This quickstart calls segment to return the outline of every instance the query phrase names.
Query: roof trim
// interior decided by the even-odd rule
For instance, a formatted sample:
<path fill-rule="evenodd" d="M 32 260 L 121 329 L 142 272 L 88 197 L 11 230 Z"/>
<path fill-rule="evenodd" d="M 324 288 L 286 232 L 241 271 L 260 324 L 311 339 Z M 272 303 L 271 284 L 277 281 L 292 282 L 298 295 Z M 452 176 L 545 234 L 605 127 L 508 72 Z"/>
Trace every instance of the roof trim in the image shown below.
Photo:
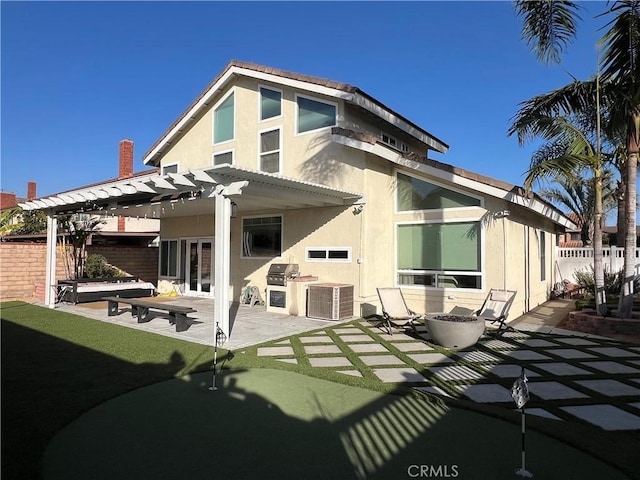
<path fill-rule="evenodd" d="M 391 162 L 455 184 L 460 185 L 493 197 L 505 200 L 532 210 L 550 219 L 555 223 L 567 228 L 576 228 L 575 224 L 557 208 L 531 192 L 527 194 L 524 188 L 472 172 L 444 163 L 418 156 L 405 156 L 378 142 L 373 136 L 339 129 L 332 129 L 332 140 L 337 143 L 374 154 Z"/>
<path fill-rule="evenodd" d="M 143 163 L 157 165 L 157 158 L 188 125 L 196 119 L 201 111 L 209 106 L 215 94 L 223 89 L 228 82 L 236 75 L 254 78 L 260 81 L 274 83 L 339 99 L 358 106 L 372 113 L 425 143 L 429 148 L 445 154 L 449 146 L 434 136 L 356 87 L 346 84 L 312 76 L 299 74 L 279 69 L 234 60 L 229 63 L 169 127 L 142 157 Z"/>

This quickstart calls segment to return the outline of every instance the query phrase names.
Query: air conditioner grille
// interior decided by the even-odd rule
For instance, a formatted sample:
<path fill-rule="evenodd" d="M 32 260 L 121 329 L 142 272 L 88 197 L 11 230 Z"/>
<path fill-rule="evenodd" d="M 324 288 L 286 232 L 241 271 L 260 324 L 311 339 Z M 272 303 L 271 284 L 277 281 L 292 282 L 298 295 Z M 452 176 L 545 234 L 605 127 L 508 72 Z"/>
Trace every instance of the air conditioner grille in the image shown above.
<path fill-rule="evenodd" d="M 349 318 L 353 316 L 353 304 L 354 298 L 353 289 L 353 285 L 339 284 L 317 284 L 309 286 L 308 311 L 308 317 L 313 318 L 332 320 L 341 320 Z"/>

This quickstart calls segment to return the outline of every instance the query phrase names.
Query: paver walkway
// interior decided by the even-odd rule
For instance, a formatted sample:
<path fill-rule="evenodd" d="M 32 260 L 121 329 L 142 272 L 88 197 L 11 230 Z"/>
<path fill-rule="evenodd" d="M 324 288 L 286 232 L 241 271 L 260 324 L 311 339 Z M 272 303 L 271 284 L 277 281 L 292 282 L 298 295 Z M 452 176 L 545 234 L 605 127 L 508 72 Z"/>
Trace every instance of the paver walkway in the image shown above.
<path fill-rule="evenodd" d="M 524 367 L 531 397 L 527 407 L 527 413 L 563 421 L 585 422 L 609 430 L 640 430 L 640 347 L 601 337 L 579 337 L 560 330 L 555 334 L 519 331 L 506 333 L 499 339 L 484 335 L 475 346 L 459 351 L 445 349 L 431 342 L 424 326 L 418 328 L 418 334 L 397 327 L 391 336 L 378 327 L 378 321 L 361 319 L 257 346 L 257 355 L 283 362 L 333 370 L 345 375 L 366 376 L 385 383 L 405 383 L 429 393 L 515 409 L 509 390 Z"/>

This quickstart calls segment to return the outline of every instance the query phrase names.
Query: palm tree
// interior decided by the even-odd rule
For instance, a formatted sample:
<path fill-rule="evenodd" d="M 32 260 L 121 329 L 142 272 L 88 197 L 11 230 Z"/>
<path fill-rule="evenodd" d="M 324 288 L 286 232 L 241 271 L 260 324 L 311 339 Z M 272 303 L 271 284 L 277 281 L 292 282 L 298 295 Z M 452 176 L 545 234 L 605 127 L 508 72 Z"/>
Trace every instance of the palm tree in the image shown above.
<path fill-rule="evenodd" d="M 589 178 L 585 171 L 578 171 L 568 175 L 560 175 L 552 179 L 551 186 L 541 188 L 538 192 L 540 196 L 554 204 L 563 206 L 564 210 L 572 214 L 580 228 L 581 240 L 584 245 L 591 245 L 593 240 L 593 233 L 595 205 L 595 183 L 593 178 Z M 613 173 L 609 170 L 602 170 L 602 191 L 603 217 L 611 212 L 616 206 L 616 191 L 613 185 Z"/>
<path fill-rule="evenodd" d="M 509 135 L 517 134 L 519 143 L 523 144 L 529 140 L 540 137 L 548 142 L 534 154 L 525 179 L 525 188 L 529 191 L 535 181 L 564 178 L 569 185 L 581 170 L 588 169 L 593 173 L 593 212 L 589 217 L 593 219 L 593 236 L 596 309 L 601 314 L 605 314 L 606 306 L 604 283 L 604 270 L 602 258 L 603 196 L 603 172 L 604 162 L 599 147 L 593 145 L 593 137 L 588 130 L 593 114 L 589 115 L 585 106 L 581 106 L 583 113 L 569 117 L 563 116 L 562 112 L 570 115 L 573 108 L 563 105 L 565 100 L 571 103 L 574 99 L 574 95 L 559 95 L 563 102 L 549 101 L 556 98 L 555 91 L 545 96 L 537 97 L 524 103 L 508 132 Z M 579 82 L 571 85 L 581 91 L 586 86 Z"/>
<path fill-rule="evenodd" d="M 547 108 L 556 101 L 551 113 L 585 111 L 590 103 L 601 98 L 610 115 L 607 127 L 611 138 L 623 131 L 627 156 L 625 172 L 621 179 L 625 182 L 624 189 L 626 226 L 624 279 L 618 311 L 620 317 L 630 316 L 633 299 L 633 280 L 635 273 L 636 178 L 637 174 L 638 146 L 640 134 L 640 95 L 638 84 L 640 63 L 638 57 L 640 46 L 640 0 L 614 1 L 611 7 L 600 16 L 613 15 L 613 20 L 606 25 L 608 29 L 598 44 L 604 49 L 599 61 L 599 66 L 602 73 L 595 81 L 595 95 L 586 91 L 594 88 L 591 82 L 582 82 L 586 95 L 579 99 L 579 88 L 573 88 L 573 98 L 561 98 L 558 90 L 546 100 L 537 97 L 540 104 L 546 103 Z M 560 61 L 560 54 L 576 36 L 576 27 L 581 6 L 575 2 L 554 0 L 535 1 L 515 0 L 516 13 L 523 21 L 523 37 L 536 53 L 539 59 L 548 63 Z"/>

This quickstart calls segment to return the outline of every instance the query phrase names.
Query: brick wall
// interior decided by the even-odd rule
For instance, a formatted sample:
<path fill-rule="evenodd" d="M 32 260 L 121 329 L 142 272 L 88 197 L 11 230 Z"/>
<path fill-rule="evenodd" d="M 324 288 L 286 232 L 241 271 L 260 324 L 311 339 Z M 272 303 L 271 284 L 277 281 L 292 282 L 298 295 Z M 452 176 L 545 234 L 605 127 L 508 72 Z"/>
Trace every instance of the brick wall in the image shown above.
<path fill-rule="evenodd" d="M 4 242 L 0 244 L 0 300 L 29 299 L 44 301 L 46 250 L 46 244 Z M 89 246 L 88 253 L 98 253 L 104 255 L 109 263 L 115 265 L 132 275 L 153 283 L 157 286 L 158 266 L 158 249 L 153 247 L 119 246 Z M 58 246 L 56 273 L 56 279 L 62 279 L 69 278 L 66 268 L 61 248 Z"/>

